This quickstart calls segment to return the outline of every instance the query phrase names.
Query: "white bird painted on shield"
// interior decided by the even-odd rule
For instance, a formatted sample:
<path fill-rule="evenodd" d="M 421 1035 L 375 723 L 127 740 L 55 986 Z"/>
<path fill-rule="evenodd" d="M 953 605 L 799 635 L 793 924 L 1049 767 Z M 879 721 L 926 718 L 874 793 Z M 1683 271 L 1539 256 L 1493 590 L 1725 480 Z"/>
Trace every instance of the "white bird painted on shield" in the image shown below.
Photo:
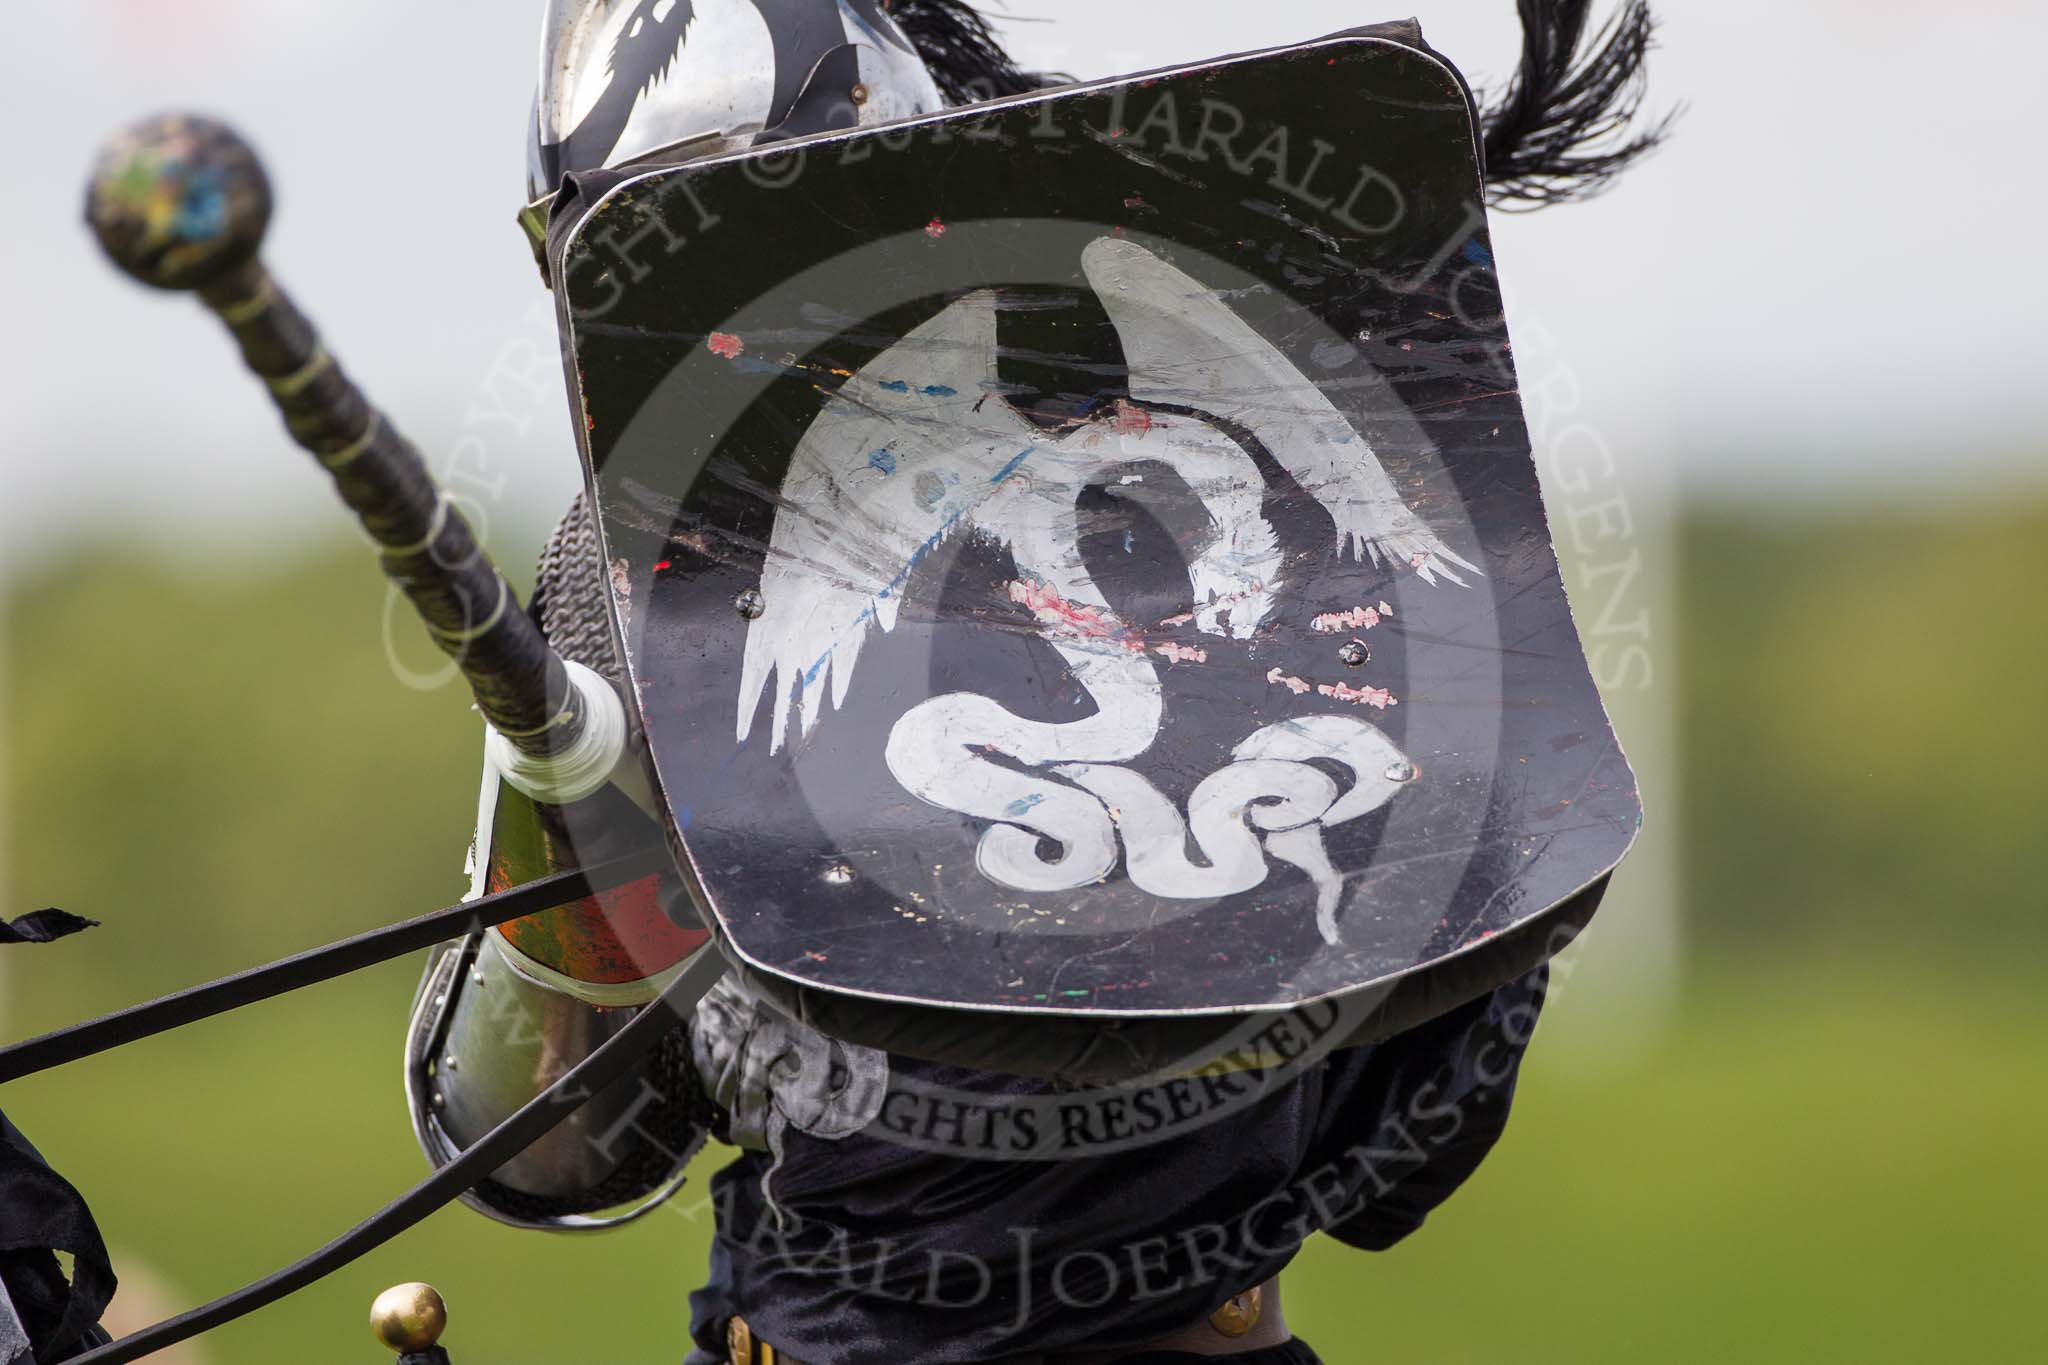
<path fill-rule="evenodd" d="M 1219 424 L 1178 413 L 1153 419 L 1160 404 L 1195 409 L 1249 430 L 1303 490 L 1327 508 L 1345 553 L 1412 566 L 1427 583 L 1476 572 L 1404 503 L 1362 435 L 1297 368 L 1208 288 L 1138 244 L 1105 236 L 1083 252 L 1083 268 L 1123 341 L 1133 402 L 1111 419 L 1052 435 L 1024 421 L 996 391 L 996 296 L 984 291 L 960 299 L 865 366 L 831 398 L 792 455 L 760 585 L 766 609 L 749 627 L 738 702 L 737 737 L 750 738 L 763 695 L 772 691 L 771 750 L 814 732 L 828 706 L 843 705 L 869 633 L 894 631 L 907 589 L 928 557 L 956 536 L 983 535 L 1008 548 L 1020 572 L 1008 598 L 1029 609 L 1097 710 L 1059 725 L 1023 719 L 987 696 L 954 694 L 918 705 L 893 728 L 886 755 L 897 780 L 928 802 L 991 822 L 978 851 L 982 872 L 1023 891 L 1068 890 L 1108 876 L 1118 861 L 1118 833 L 1104 796 L 1139 809 L 1167 808 L 1134 789 L 1146 779 L 1109 770 L 1148 751 L 1163 724 L 1163 692 L 1144 640 L 1108 605 L 1080 552 L 1077 498 L 1146 462 L 1167 465 L 1204 505 L 1212 537 L 1188 565 L 1195 625 L 1206 634 L 1248 639 L 1271 612 L 1284 569 L 1276 535 L 1261 509 L 1266 484 L 1257 463 Z M 1347 717 L 1273 741 L 1246 740 L 1237 762 L 1205 784 L 1229 804 L 1222 823 L 1241 826 L 1249 808 L 1262 831 L 1304 829 L 1334 812 L 1349 820 L 1392 799 L 1406 760 L 1372 725 Z M 1154 894 L 1207 897 L 1246 889 L 1246 860 L 1202 838 L 1220 819 L 1197 804 L 1195 830 L 1211 866 L 1132 855 L 1132 878 Z M 1271 833 L 1265 848 L 1317 880 L 1327 938 L 1337 889 L 1320 844 Z M 1331 757 L 1385 791 L 1371 802 L 1340 793 L 1303 758 Z M 1262 798 L 1246 784 L 1276 768 L 1276 753 L 1300 764 L 1302 778 Z M 1139 861 L 1168 872 L 1139 877 Z"/>

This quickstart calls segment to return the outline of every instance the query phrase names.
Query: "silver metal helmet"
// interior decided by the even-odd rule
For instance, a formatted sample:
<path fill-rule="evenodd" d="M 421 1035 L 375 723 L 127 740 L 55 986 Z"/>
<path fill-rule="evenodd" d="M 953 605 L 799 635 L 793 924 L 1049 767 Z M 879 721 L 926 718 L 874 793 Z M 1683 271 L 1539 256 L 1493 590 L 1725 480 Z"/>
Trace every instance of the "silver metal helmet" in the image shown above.
<path fill-rule="evenodd" d="M 537 201 L 557 190 L 563 173 L 617 166 L 671 151 L 679 159 L 743 148 L 765 140 L 883 122 L 945 107 L 945 100 L 914 46 L 885 10 L 886 0 L 549 0 L 529 153 L 529 199 Z"/>

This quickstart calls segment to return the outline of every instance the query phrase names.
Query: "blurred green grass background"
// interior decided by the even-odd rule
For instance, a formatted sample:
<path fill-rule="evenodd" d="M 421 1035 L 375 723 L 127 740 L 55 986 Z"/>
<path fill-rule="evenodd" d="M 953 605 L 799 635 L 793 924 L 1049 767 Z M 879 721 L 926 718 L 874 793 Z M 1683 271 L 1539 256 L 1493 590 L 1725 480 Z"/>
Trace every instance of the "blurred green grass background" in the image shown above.
<path fill-rule="evenodd" d="M 2048 504 L 2021 501 L 1917 515 L 1768 516 L 1749 508 L 1694 509 L 1677 523 L 1679 670 L 1680 836 L 1687 947 L 1673 1022 L 1620 1064 L 1537 1042 L 1509 1137 L 1478 1178 L 1411 1242 L 1376 1258 L 1318 1242 L 1288 1276 L 1288 1316 L 1331 1362 L 2010 1361 L 2048 1359 L 2040 1311 L 2048 1061 L 2048 896 L 2034 866 L 2047 796 Z M 456 899 L 474 796 L 479 733 L 454 692 L 401 688 L 380 649 L 383 613 L 367 557 L 337 544 L 264 566 L 192 563 L 148 542 L 105 541 L 12 581 L 4 607 L 5 910 L 57 904 L 107 922 L 90 936 L 0 963 L 0 1030 L 16 1038 Z M 401 1033 L 418 963 L 405 962 L 7 1088 L 5 1109 L 88 1195 L 119 1258 L 159 1280 L 173 1310 L 231 1288 L 336 1234 L 422 1173 L 397 1084 Z M 208 1339 L 192 1361 L 386 1360 L 361 1326 L 368 1300 L 387 1283 L 430 1278 L 452 1301 L 454 1357 L 465 1365 L 678 1361 L 709 1220 L 689 1193 L 638 1227 L 589 1240 L 515 1233 L 453 1208 L 329 1282 Z M 433 660 L 401 620 L 398 652 L 420 670 Z M 1566 989 L 1555 1016 L 1596 1007 Z M 1603 913 L 1630 913 L 1625 881 Z"/>

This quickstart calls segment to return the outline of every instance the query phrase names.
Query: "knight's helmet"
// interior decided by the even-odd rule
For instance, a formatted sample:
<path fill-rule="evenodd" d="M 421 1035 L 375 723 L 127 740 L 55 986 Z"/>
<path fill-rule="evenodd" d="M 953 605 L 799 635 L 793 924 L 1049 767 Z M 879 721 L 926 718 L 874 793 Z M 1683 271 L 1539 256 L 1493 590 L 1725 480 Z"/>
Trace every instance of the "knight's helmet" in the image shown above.
<path fill-rule="evenodd" d="M 892 13 L 891 0 L 550 0 L 545 19 L 529 150 L 529 200 L 538 201 L 557 190 L 563 174 L 649 162 L 672 162 L 741 149 L 770 140 L 883 122 L 942 109 L 947 102 L 917 45 Z"/>

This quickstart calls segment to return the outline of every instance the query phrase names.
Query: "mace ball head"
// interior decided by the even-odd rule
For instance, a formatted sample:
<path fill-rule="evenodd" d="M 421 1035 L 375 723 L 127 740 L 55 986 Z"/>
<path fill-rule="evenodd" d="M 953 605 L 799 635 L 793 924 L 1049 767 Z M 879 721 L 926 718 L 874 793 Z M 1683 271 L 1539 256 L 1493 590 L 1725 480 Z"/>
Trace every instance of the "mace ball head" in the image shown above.
<path fill-rule="evenodd" d="M 447 1308 L 441 1296 L 431 1285 L 411 1283 L 393 1287 L 378 1295 L 371 1308 L 370 1323 L 373 1333 L 384 1346 L 400 1354 L 424 1352 L 438 1343 L 447 1323 Z"/>
<path fill-rule="evenodd" d="M 153 287 L 175 290 L 200 289 L 256 259 L 272 213 L 272 196 L 268 177 L 254 149 L 228 125 L 204 117 L 177 114 L 152 117 L 120 131 L 105 144 L 95 167 L 87 194 L 86 218 L 108 255 L 124 272 Z"/>

